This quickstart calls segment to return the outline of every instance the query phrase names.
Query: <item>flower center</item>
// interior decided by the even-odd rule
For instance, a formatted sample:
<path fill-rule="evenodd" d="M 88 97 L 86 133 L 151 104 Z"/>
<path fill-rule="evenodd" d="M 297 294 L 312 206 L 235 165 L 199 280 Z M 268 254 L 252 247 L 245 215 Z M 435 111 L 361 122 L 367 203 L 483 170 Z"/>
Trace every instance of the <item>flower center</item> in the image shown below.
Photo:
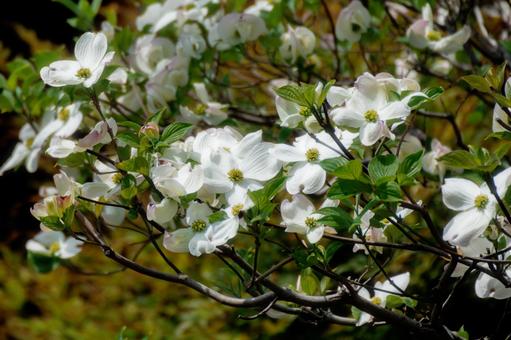
<path fill-rule="evenodd" d="M 311 149 L 307 149 L 305 153 L 306 159 L 309 162 L 313 162 L 318 160 L 320 154 L 318 149 L 316 148 L 309 148 Z"/>
<path fill-rule="evenodd" d="M 441 39 L 442 37 L 442 33 L 438 31 L 432 30 L 433 31 L 429 31 L 426 35 L 426 38 L 431 41 L 437 41 Z"/>
<path fill-rule="evenodd" d="M 112 176 L 112 180 L 115 184 L 119 184 L 122 181 L 123 177 L 124 176 L 120 173 L 116 173 Z"/>
<path fill-rule="evenodd" d="M 312 113 L 309 107 L 306 107 L 304 106 L 300 108 L 299 113 L 300 115 L 304 117 L 308 117 L 312 115 Z"/>
<path fill-rule="evenodd" d="M 369 110 L 364 113 L 364 119 L 368 122 L 373 123 L 377 122 L 379 118 L 378 114 L 376 110 Z"/>
<path fill-rule="evenodd" d="M 382 301 L 381 297 L 377 296 L 374 296 L 371 300 L 372 303 L 377 305 L 381 305 Z"/>
<path fill-rule="evenodd" d="M 58 119 L 62 121 L 67 121 L 69 117 L 70 113 L 70 112 L 68 108 L 64 108 L 60 110 L 57 115 Z"/>
<path fill-rule="evenodd" d="M 201 116 L 202 116 L 206 113 L 206 109 L 207 109 L 206 105 L 202 104 L 198 104 L 195 109 L 195 114 Z"/>
<path fill-rule="evenodd" d="M 32 137 L 27 139 L 26 139 L 24 143 L 27 148 L 30 148 L 32 145 L 34 141 L 34 138 Z"/>
<path fill-rule="evenodd" d="M 85 79 L 89 78 L 91 76 L 91 72 L 90 69 L 86 68 L 81 68 L 77 71 L 76 76 L 76 77 L 80 78 Z"/>
<path fill-rule="evenodd" d="M 200 219 L 196 220 L 191 224 L 191 226 L 192 230 L 195 232 L 201 232 L 205 229 L 207 225 L 206 222 Z"/>
<path fill-rule="evenodd" d="M 227 174 L 229 179 L 233 182 L 236 183 L 240 183 L 244 178 L 243 172 L 239 169 L 231 169 Z"/>
<path fill-rule="evenodd" d="M 244 206 L 244 205 L 240 203 L 238 204 L 234 204 L 236 205 L 232 206 L 231 211 L 232 215 L 237 216 L 239 215 L 242 210 L 243 210 Z"/>
<path fill-rule="evenodd" d="M 487 205 L 489 203 L 489 199 L 487 195 L 481 194 L 477 196 L 476 197 L 474 200 L 474 205 L 479 209 L 484 209 Z"/>
<path fill-rule="evenodd" d="M 50 245 L 49 250 L 52 255 L 56 253 L 60 250 L 60 246 L 59 242 L 54 242 Z"/>
<path fill-rule="evenodd" d="M 310 228 L 311 228 L 311 229 L 316 227 L 317 226 L 317 222 L 315 218 L 313 217 L 307 217 L 305 220 L 305 225 Z"/>

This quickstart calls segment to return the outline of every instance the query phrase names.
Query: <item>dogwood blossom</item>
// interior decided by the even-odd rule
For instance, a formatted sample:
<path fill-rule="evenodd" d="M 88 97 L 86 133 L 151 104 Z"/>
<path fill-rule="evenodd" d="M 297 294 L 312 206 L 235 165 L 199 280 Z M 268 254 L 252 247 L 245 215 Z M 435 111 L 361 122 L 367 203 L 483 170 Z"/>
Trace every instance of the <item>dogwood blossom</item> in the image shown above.
<path fill-rule="evenodd" d="M 73 85 L 82 84 L 86 87 L 90 87 L 98 81 L 105 67 L 113 58 L 114 52 L 107 52 L 107 38 L 102 32 L 96 33 L 87 32 L 82 35 L 76 43 L 74 53 L 77 60 L 63 60 L 54 62 L 40 70 L 40 75 L 43 81 L 50 86 L 59 87 L 69 85 Z"/>
<path fill-rule="evenodd" d="M 371 295 L 367 289 L 363 287 L 359 289 L 358 295 L 363 298 L 370 301 L 374 304 L 384 307 L 386 306 L 386 301 L 388 296 L 397 294 L 398 295 L 405 291 L 409 284 L 410 278 L 410 272 L 405 273 L 390 277 L 389 279 L 383 282 L 377 282 L 374 286 L 374 295 Z M 357 327 L 362 325 L 373 321 L 374 317 L 366 312 L 362 312 L 357 322 Z"/>
<path fill-rule="evenodd" d="M 407 36 L 411 45 L 416 48 L 421 49 L 428 48 L 436 52 L 448 54 L 453 53 L 463 48 L 463 46 L 468 40 L 471 34 L 471 30 L 469 26 L 464 26 L 462 29 L 451 35 L 443 36 L 442 32 L 435 29 L 432 10 L 430 5 L 426 4 L 422 9 L 422 18 L 414 22 L 407 30 Z"/>
<path fill-rule="evenodd" d="M 81 250 L 83 242 L 71 237 L 66 238 L 62 232 L 58 231 L 41 231 L 32 239 L 26 243 L 26 247 L 27 251 L 37 254 L 51 257 L 55 257 L 63 259 L 68 259 L 78 254 Z"/>
<path fill-rule="evenodd" d="M 8 159 L 4 162 L 0 168 L 0 176 L 4 174 L 5 172 L 16 168 L 25 162 L 25 169 L 31 173 L 36 172 L 41 152 L 41 147 L 35 146 L 33 144 L 36 133 L 31 125 L 27 123 L 21 127 L 19 134 L 19 140 Z"/>
<path fill-rule="evenodd" d="M 207 91 L 205 84 L 201 83 L 194 83 L 193 86 L 200 103 L 193 108 L 190 108 L 186 106 L 180 106 L 181 117 L 183 121 L 191 123 L 196 123 L 202 120 L 210 125 L 216 125 L 225 120 L 228 116 L 226 112 L 228 106 L 211 100 Z"/>
<path fill-rule="evenodd" d="M 147 212 L 147 217 L 149 221 L 154 221 L 159 224 L 164 224 L 170 221 L 175 215 L 178 209 L 177 202 L 168 198 L 163 198 L 160 203 L 153 202 L 149 203 L 146 210 Z"/>
<path fill-rule="evenodd" d="M 485 273 L 481 272 L 476 280 L 475 287 L 475 291 L 476 295 L 480 298 L 492 298 L 500 300 L 507 299 L 511 297 L 511 288 L 505 286 L 500 280 Z M 511 268 L 507 268 L 504 272 L 507 279 L 511 279 Z M 484 267 L 488 268 L 488 264 L 483 264 Z"/>
<path fill-rule="evenodd" d="M 317 243 L 322 237 L 327 227 L 319 222 L 318 221 L 323 215 L 316 213 L 316 209 L 311 201 L 305 196 L 301 194 L 298 194 L 293 196 L 291 201 L 287 200 L 282 201 L 281 206 L 282 224 L 287 227 L 284 231 L 292 233 L 303 234 L 311 244 Z M 340 202 L 328 199 L 323 202 L 320 208 L 337 206 Z"/>
<path fill-rule="evenodd" d="M 282 43 L 279 49 L 281 56 L 286 60 L 290 61 L 290 63 L 294 63 L 298 57 L 306 58 L 310 54 L 312 53 L 315 47 L 316 39 L 314 33 L 307 28 L 302 26 L 293 28 L 289 25 L 288 31 L 283 34 L 281 38 Z"/>
<path fill-rule="evenodd" d="M 178 42 L 176 48 L 178 53 L 186 57 L 196 59 L 200 58 L 204 51 L 206 50 L 207 46 L 206 40 L 204 38 L 202 32 L 197 24 L 187 24 L 182 27 L 180 33 Z"/>
<path fill-rule="evenodd" d="M 373 97 L 369 97 L 363 94 L 360 91 L 353 94 L 347 101 L 345 106 L 334 108 L 331 112 L 332 118 L 338 126 L 350 128 L 359 130 L 361 143 L 366 146 L 371 146 L 384 136 L 394 140 L 395 136 L 387 126 L 387 121 L 401 120 L 409 115 L 411 109 L 402 101 L 395 101 L 389 102 L 384 93 L 379 92 Z"/>
<path fill-rule="evenodd" d="M 374 213 L 369 210 L 364 213 L 360 219 L 360 228 L 361 234 L 366 242 L 386 242 L 387 238 L 384 233 L 384 228 L 378 228 L 370 226 L 370 220 L 374 217 Z M 358 243 L 353 245 L 353 252 L 357 252 L 363 250 L 366 255 L 370 254 L 369 253 L 369 249 L 363 244 Z M 370 246 L 368 247 L 375 250 L 378 252 L 382 253 L 383 249 L 382 247 L 376 247 Z M 358 240 L 362 240 L 356 233 L 353 235 L 353 239 Z"/>
<path fill-rule="evenodd" d="M 188 252 L 195 256 L 213 253 L 217 247 L 224 244 L 235 236 L 239 226 L 236 218 L 227 218 L 223 220 L 212 223 L 208 221 L 213 212 L 206 203 L 191 202 L 186 212 L 186 216 L 183 222 L 189 227 L 185 228 L 181 228 L 171 232 L 166 232 L 164 238 L 164 247 L 170 251 L 175 252 Z"/>
<path fill-rule="evenodd" d="M 446 170 L 445 165 L 441 162 L 438 161 L 439 158 L 446 154 L 452 150 L 450 148 L 440 143 L 437 139 L 433 139 L 431 143 L 431 151 L 427 152 L 424 156 L 422 161 L 423 169 L 427 172 L 433 175 L 438 175 L 442 180 L 445 174 Z"/>
<path fill-rule="evenodd" d="M 482 234 L 491 221 L 496 215 L 496 210 L 497 202 L 486 183 L 479 186 L 470 180 L 459 178 L 447 178 L 442 188 L 442 194 L 443 202 L 448 208 L 460 212 L 450 220 L 444 229 L 443 239 L 455 245 L 464 246 L 468 245 L 470 241 Z M 498 195 L 502 197 L 511 183 L 511 167 L 501 172 L 493 178 L 496 186 Z"/>
<path fill-rule="evenodd" d="M 303 192 L 305 194 L 313 194 L 319 192 L 325 184 L 326 178 L 326 172 L 319 164 L 319 162 L 326 159 L 340 157 L 341 154 L 339 150 L 335 149 L 335 144 L 331 136 L 324 131 L 315 135 L 315 138 L 309 135 L 304 135 L 297 138 L 292 146 L 284 144 L 278 144 L 273 147 L 270 152 L 273 157 L 287 163 L 294 163 L 289 171 L 286 183 L 286 188 L 289 193 L 293 195 Z M 353 140 L 358 135 L 347 131 L 336 130 L 336 135 L 341 141 L 346 148 L 350 147 Z"/>
<path fill-rule="evenodd" d="M 188 163 L 184 164 L 179 170 L 169 162 L 163 162 L 163 164 L 153 167 L 151 171 L 150 175 L 157 189 L 167 197 L 171 198 L 175 198 L 197 192 L 203 186 L 204 180 L 204 171 L 202 166 L 197 165 L 192 168 L 192 164 Z"/>
<path fill-rule="evenodd" d="M 357 42 L 360 40 L 362 34 L 366 32 L 370 26 L 371 20 L 371 16 L 369 12 L 360 1 L 356 0 L 351 2 L 348 6 L 342 9 L 337 19 L 335 29 L 336 35 L 339 40 L 346 40 L 352 43 Z"/>
<path fill-rule="evenodd" d="M 224 16 L 209 32 L 209 42 L 219 50 L 225 50 L 239 44 L 256 40 L 267 31 L 264 21 L 260 18 L 254 15 L 243 13 L 231 13 Z"/>
<path fill-rule="evenodd" d="M 229 204 L 248 204 L 248 190 L 254 191 L 262 188 L 263 182 L 267 181 L 274 177 L 279 171 L 281 167 L 281 163 L 269 155 L 269 150 L 273 146 L 269 143 L 262 142 L 262 130 L 248 134 L 236 144 L 227 149 L 219 149 L 212 151 L 202 164 L 204 168 L 204 183 L 208 191 L 218 193 L 224 193 Z"/>

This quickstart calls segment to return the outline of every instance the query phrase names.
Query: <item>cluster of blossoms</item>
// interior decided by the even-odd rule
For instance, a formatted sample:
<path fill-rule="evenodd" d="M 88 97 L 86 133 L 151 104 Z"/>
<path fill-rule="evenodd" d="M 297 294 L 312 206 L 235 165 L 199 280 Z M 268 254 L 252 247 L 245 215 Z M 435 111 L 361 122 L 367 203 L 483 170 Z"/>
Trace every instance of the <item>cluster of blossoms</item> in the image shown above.
<path fill-rule="evenodd" d="M 28 253 L 65 261 L 79 252 L 86 236 L 105 247 L 94 232 L 79 229 L 85 215 L 110 228 L 132 223 L 159 230 L 163 246 L 170 253 L 188 253 L 197 257 L 207 254 L 222 254 L 244 234 L 260 236 L 262 227 L 282 230 L 280 238 L 298 240 L 308 258 L 329 268 L 331 245 L 340 240 L 352 244 L 352 252 L 378 263 L 377 256 L 385 256 L 388 248 L 411 247 L 425 238 L 420 222 L 411 227 L 406 220 L 422 217 L 442 256 L 457 259 L 447 277 L 462 277 L 473 269 L 463 257 L 475 258 L 474 263 L 492 254 L 499 259 L 506 256 L 511 223 L 503 200 L 511 183 L 511 170 L 503 159 L 492 157 L 486 150 L 469 148 L 459 139 L 462 150 L 453 150 L 435 138 L 425 138 L 413 125 L 423 106 L 430 104 L 444 91 L 439 87 L 420 88 L 418 73 L 409 66 L 426 55 L 453 61 L 472 35 L 470 26 L 446 30 L 449 20 L 439 10 L 437 22 L 429 4 L 422 8 L 422 16 L 408 26 L 404 37 L 411 53 L 396 60 L 396 73 L 406 73 L 400 78 L 386 72 L 364 72 L 348 82 L 338 79 L 329 82 L 314 73 L 323 66 L 319 60 L 328 49 L 338 61 L 335 77 L 340 76 L 340 53 L 358 45 L 365 60 L 364 40 L 373 33 L 377 21 L 359 0 L 352 1 L 341 9 L 336 21 L 324 4 L 331 23 L 333 43 L 306 26 L 307 16 L 287 24 L 275 24 L 272 16 L 285 12 L 283 3 L 261 0 L 239 12 L 227 12 L 219 1 L 168 1 L 150 4 L 136 20 L 136 32 L 128 33 L 105 23 L 101 32 L 83 34 L 76 42 L 73 60 L 56 60 L 38 70 L 44 84 L 61 90 L 39 118 L 32 118 L 20 129 L 18 145 L 0 169 L 0 175 L 25 163 L 27 171 L 36 172 L 41 155 L 46 154 L 58 161 L 60 172 L 54 176 L 54 186 L 41 189 L 42 200 L 33 207 L 32 214 L 41 224 L 41 233 L 27 243 Z M 381 311 L 415 305 L 404 298 L 410 281 L 410 272 L 389 276 L 382 270 L 386 280 L 375 284 L 370 293 L 365 283 L 355 287 L 355 324 L 360 325 L 376 321 L 365 303 Z M 511 79 L 503 84 L 505 65 L 500 77 L 481 92 L 497 97 L 493 112 L 493 132 L 497 135 L 510 133 Z M 511 298 L 511 289 L 501 277 L 511 279 L 511 267 L 499 271 L 483 262 L 474 285 L 477 297 Z M 415 199 L 408 189 L 418 184 L 427 187 L 428 181 L 437 182 L 444 206 L 457 212 L 439 234 L 428 212 L 428 204 L 435 204 L 432 196 Z M 230 81 L 229 70 L 240 64 L 233 80 L 259 81 L 264 102 L 272 105 L 259 104 L 257 95 L 235 92 L 245 86 Z M 467 162 L 457 166 L 467 172 L 454 171 L 453 158 Z M 436 116 L 457 126 L 453 116 Z M 318 290 L 307 293 L 300 282 L 294 290 L 314 295 Z M 123 49 L 119 47 L 120 34 L 129 42 Z M 268 130 L 251 124 L 270 121 Z M 74 230 L 76 238 L 65 238 L 65 230 Z M 403 7 L 389 7 L 389 13 L 401 13 Z M 260 48 L 272 56 L 261 60 Z M 491 92 L 503 86 L 502 95 Z M 257 275 L 257 250 L 253 275 Z M 216 79 L 224 71 L 225 79 Z M 481 171 L 481 177 L 469 171 Z"/>

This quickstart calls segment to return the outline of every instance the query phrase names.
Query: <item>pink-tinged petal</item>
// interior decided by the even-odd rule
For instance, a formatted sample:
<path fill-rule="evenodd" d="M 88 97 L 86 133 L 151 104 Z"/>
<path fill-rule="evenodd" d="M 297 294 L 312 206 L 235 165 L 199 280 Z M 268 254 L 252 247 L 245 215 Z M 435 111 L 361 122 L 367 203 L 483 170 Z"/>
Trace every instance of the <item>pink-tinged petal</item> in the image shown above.
<path fill-rule="evenodd" d="M 77 77 L 76 75 L 78 71 L 81 67 L 78 62 L 74 61 L 62 60 L 64 61 L 57 61 L 52 63 L 48 66 L 41 69 L 40 74 L 41 78 L 45 84 L 55 87 L 60 87 L 68 85 L 74 85 L 82 83 L 83 79 Z"/>

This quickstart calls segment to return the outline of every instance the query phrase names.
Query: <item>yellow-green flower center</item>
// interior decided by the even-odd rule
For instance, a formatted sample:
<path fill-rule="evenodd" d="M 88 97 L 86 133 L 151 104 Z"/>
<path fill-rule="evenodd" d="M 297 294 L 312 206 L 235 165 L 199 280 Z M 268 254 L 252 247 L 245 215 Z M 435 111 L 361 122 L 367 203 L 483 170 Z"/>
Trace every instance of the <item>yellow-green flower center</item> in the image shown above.
<path fill-rule="evenodd" d="M 382 301 L 381 297 L 377 296 L 374 296 L 371 300 L 372 303 L 377 305 L 381 305 Z"/>
<path fill-rule="evenodd" d="M 481 194 L 477 196 L 476 197 L 474 200 L 474 205 L 479 209 L 484 209 L 487 205 L 489 203 L 489 199 L 487 195 Z"/>
<path fill-rule="evenodd" d="M 207 106 L 203 104 L 198 104 L 195 108 L 195 114 L 201 116 L 203 116 L 206 112 Z"/>
<path fill-rule="evenodd" d="M 240 183 L 244 178 L 243 172 L 239 169 L 231 169 L 227 174 L 229 179 L 233 182 L 236 183 Z"/>
<path fill-rule="evenodd" d="M 306 159 L 309 162 L 313 162 L 318 160 L 320 154 L 318 149 L 316 148 L 309 148 L 311 149 L 307 149 L 305 153 Z"/>
<path fill-rule="evenodd" d="M 306 107 L 304 106 L 300 108 L 299 114 L 304 117 L 308 117 L 312 115 L 312 113 L 309 107 Z"/>
<path fill-rule="evenodd" d="M 58 242 L 54 242 L 50 245 L 49 250 L 49 251 L 52 255 L 56 253 L 60 250 L 60 243 Z"/>
<path fill-rule="evenodd" d="M 364 119 L 368 122 L 373 123 L 377 122 L 379 118 L 378 114 L 376 110 L 369 110 L 364 113 Z"/>
<path fill-rule="evenodd" d="M 27 148 L 30 148 L 32 145 L 34 141 L 34 139 L 32 136 L 31 138 L 27 138 L 24 143 Z"/>
<path fill-rule="evenodd" d="M 244 205 L 240 203 L 241 204 L 236 204 L 232 206 L 231 211 L 232 215 L 237 216 L 238 216 L 243 209 L 244 207 Z"/>
<path fill-rule="evenodd" d="M 70 115 L 70 112 L 68 108 L 64 108 L 60 110 L 57 115 L 58 119 L 62 121 L 67 121 Z"/>
<path fill-rule="evenodd" d="M 85 79 L 89 78 L 91 76 L 91 72 L 90 69 L 86 68 L 81 68 L 77 71 L 76 76 L 76 77 L 80 78 Z"/>
<path fill-rule="evenodd" d="M 192 230 L 195 232 L 201 232 L 205 229 L 207 225 L 206 222 L 200 219 L 196 220 L 191 224 L 191 226 Z"/>
<path fill-rule="evenodd" d="M 433 31 L 429 31 L 426 35 L 426 38 L 431 41 L 437 41 L 441 39 L 442 37 L 442 33 L 438 31 L 432 30 Z"/>
<path fill-rule="evenodd" d="M 315 228 L 317 226 L 317 222 L 315 218 L 313 217 L 307 217 L 305 220 L 305 225 L 310 228 Z"/>
<path fill-rule="evenodd" d="M 122 181 L 123 177 L 124 176 L 120 173 L 116 173 L 112 176 L 112 180 L 115 184 L 119 184 Z"/>

